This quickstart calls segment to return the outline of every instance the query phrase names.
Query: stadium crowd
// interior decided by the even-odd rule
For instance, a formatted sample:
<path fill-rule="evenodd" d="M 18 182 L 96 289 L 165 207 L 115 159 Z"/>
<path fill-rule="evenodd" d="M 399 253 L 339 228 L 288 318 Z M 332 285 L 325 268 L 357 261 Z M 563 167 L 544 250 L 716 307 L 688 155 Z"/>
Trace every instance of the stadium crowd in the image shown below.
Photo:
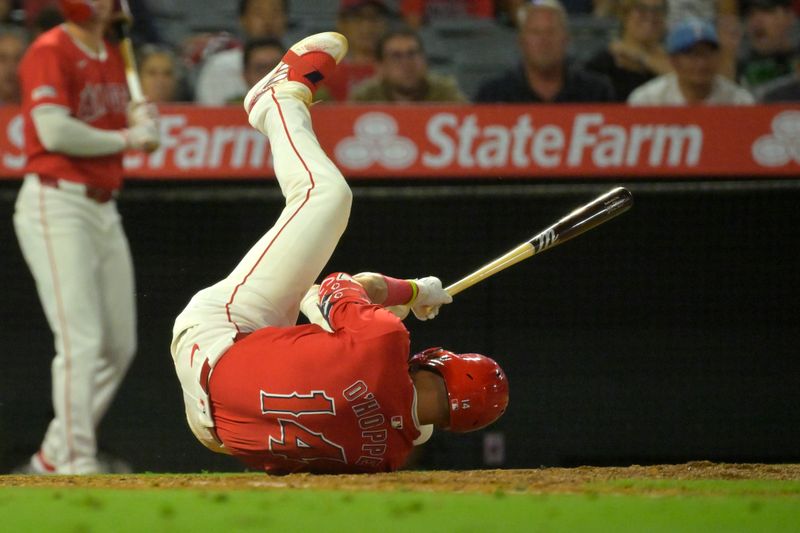
<path fill-rule="evenodd" d="M 277 64 L 287 46 L 306 34 L 334 28 L 348 37 L 351 52 L 317 97 L 323 100 L 366 102 L 627 102 L 638 105 L 670 105 L 701 102 L 743 104 L 752 102 L 797 101 L 800 97 L 800 48 L 798 44 L 799 0 L 461 0 L 349 0 L 318 2 L 307 0 L 231 0 L 224 2 L 130 0 L 139 69 L 145 94 L 153 102 L 195 102 L 201 105 L 224 105 L 241 102 L 247 88 Z M 19 103 L 16 68 L 27 46 L 37 34 L 61 22 L 57 0 L 0 0 L 0 104 Z"/>

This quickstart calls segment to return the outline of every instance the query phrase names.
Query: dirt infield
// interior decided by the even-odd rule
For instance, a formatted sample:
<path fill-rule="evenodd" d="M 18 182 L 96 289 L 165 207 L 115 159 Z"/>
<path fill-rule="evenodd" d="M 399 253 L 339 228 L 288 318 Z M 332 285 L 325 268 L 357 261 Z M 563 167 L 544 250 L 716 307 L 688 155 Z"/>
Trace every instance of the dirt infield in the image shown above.
<path fill-rule="evenodd" d="M 800 464 L 773 465 L 757 464 L 717 464 L 709 462 L 694 462 L 685 464 L 648 466 L 555 468 L 504 470 L 440 471 L 406 471 L 387 474 L 325 476 L 302 474 L 275 477 L 257 473 L 247 474 L 162 474 L 78 476 L 0 476 L 0 487 L 67 487 L 141 489 L 180 488 L 211 490 L 250 489 L 313 489 L 346 490 L 479 492 L 484 493 L 584 493 L 599 490 L 591 483 L 633 479 L 662 480 L 800 480 Z M 625 483 L 604 490 L 626 492 Z M 655 484 L 650 492 L 668 491 Z M 667 492 L 675 493 L 674 487 Z"/>

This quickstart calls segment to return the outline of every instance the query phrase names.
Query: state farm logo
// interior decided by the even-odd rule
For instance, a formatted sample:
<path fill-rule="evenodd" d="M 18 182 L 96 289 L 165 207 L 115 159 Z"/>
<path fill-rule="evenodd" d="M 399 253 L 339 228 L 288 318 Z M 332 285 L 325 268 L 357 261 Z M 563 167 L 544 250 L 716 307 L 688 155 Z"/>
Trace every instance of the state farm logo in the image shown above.
<path fill-rule="evenodd" d="M 398 135 L 398 124 L 392 116 L 381 112 L 369 112 L 359 117 L 354 124 L 355 136 L 347 137 L 337 144 L 335 151 L 336 158 L 343 165 L 353 169 L 365 169 L 376 163 L 388 169 L 401 169 L 409 167 L 416 161 L 418 150 L 416 145 L 412 140 Z"/>
<path fill-rule="evenodd" d="M 763 166 L 772 167 L 784 166 L 791 161 L 800 164 L 800 111 L 784 111 L 774 117 L 771 124 L 773 134 L 760 136 L 752 146 L 752 155 L 756 162 Z"/>

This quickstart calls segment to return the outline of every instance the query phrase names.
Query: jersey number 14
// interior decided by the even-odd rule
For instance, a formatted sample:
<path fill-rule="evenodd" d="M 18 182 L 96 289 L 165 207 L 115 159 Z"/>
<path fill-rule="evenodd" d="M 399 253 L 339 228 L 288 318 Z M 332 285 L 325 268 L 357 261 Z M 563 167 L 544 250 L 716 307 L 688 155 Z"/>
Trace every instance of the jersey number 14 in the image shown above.
<path fill-rule="evenodd" d="M 279 438 L 269 435 L 269 449 L 274 456 L 306 463 L 316 460 L 329 460 L 346 463 L 346 457 L 344 448 L 328 439 L 320 432 L 316 432 L 296 421 L 302 416 L 336 416 L 334 400 L 323 391 L 312 391 L 308 394 L 293 393 L 286 395 L 268 393 L 261 390 L 261 413 L 276 415 L 280 430 Z M 295 418 L 284 418 L 288 416 Z"/>

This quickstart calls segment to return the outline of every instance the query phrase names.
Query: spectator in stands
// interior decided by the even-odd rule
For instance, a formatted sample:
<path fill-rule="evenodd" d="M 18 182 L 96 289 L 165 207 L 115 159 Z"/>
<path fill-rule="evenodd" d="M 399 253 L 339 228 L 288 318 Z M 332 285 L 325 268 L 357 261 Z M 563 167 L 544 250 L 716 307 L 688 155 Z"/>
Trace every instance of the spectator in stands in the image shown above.
<path fill-rule="evenodd" d="M 223 105 L 247 92 L 249 87 L 245 86 L 243 67 L 243 48 L 238 46 L 214 54 L 204 60 L 197 79 L 195 99 L 198 103 L 205 105 Z M 249 40 L 266 37 L 281 39 L 286 32 L 288 19 L 287 0 L 239 0 L 239 20 L 244 39 Z"/>
<path fill-rule="evenodd" d="M 737 60 L 742 36 L 741 23 L 739 12 L 739 3 L 743 0 L 667 0 L 667 28 L 672 28 L 680 22 L 690 19 L 695 19 L 715 21 L 719 41 L 720 59 L 719 73 L 732 80 L 736 79 Z"/>
<path fill-rule="evenodd" d="M 154 103 L 163 103 L 183 100 L 180 89 L 182 78 L 176 56 L 168 47 L 148 43 L 138 50 L 138 67 L 143 93 L 148 101 Z"/>
<path fill-rule="evenodd" d="M 519 9 L 519 42 L 523 59 L 522 65 L 507 72 L 497 78 L 489 80 L 480 86 L 476 98 L 477 102 L 536 102 L 540 103 L 595 102 L 606 102 L 614 100 L 613 87 L 605 76 L 579 69 L 568 63 L 566 58 L 569 36 L 566 12 L 558 0 L 534 0 Z"/>
<path fill-rule="evenodd" d="M 459 89 L 454 79 L 429 72 L 422 41 L 417 33 L 412 28 L 403 28 L 390 31 L 380 39 L 377 48 L 378 74 L 353 88 L 350 100 L 362 102 L 463 102 L 467 100 Z"/>
<path fill-rule="evenodd" d="M 376 50 L 379 39 L 388 29 L 392 11 L 383 0 L 341 0 L 337 26 L 339 32 L 349 40 L 349 53 L 317 93 L 316 98 L 340 101 L 347 100 L 353 87 L 376 74 Z"/>
<path fill-rule="evenodd" d="M 800 102 L 800 63 L 798 63 L 793 73 L 779 78 L 763 85 L 759 100 L 765 103 L 792 102 Z"/>
<path fill-rule="evenodd" d="M 433 20 L 451 20 L 466 17 L 491 19 L 495 17 L 496 0 L 400 0 L 400 11 L 407 24 L 416 30 Z"/>
<path fill-rule="evenodd" d="M 797 18 L 792 10 L 790 0 L 749 0 L 746 6 L 746 38 L 750 51 L 740 62 L 738 70 L 740 84 L 754 92 L 762 84 L 793 72 L 795 63 L 800 60 L 792 33 Z"/>
<path fill-rule="evenodd" d="M 622 0 L 619 13 L 621 28 L 620 37 L 611 41 L 607 47 L 596 54 L 586 64 L 587 69 L 607 76 L 613 84 L 616 99 L 623 103 L 634 89 L 658 75 L 665 74 L 672 69 L 669 58 L 661 43 L 665 34 L 666 0 Z"/>
<path fill-rule="evenodd" d="M 243 55 L 243 74 L 245 86 L 249 88 L 254 85 L 280 62 L 286 50 L 282 42 L 275 38 L 267 37 L 248 41 L 245 45 Z M 229 104 L 240 104 L 244 101 L 245 91 L 241 95 L 228 101 Z"/>
<path fill-rule="evenodd" d="M 17 68 L 24 52 L 26 48 L 26 41 L 25 36 L 14 28 L 5 28 L 0 31 L 0 105 L 13 104 L 20 104 L 20 88 L 17 73 Z"/>
<path fill-rule="evenodd" d="M 713 21 L 717 20 L 721 17 L 734 16 L 738 16 L 739 9 L 738 4 L 740 0 L 667 0 L 667 27 L 671 28 L 679 23 L 688 19 L 697 19 Z"/>
<path fill-rule="evenodd" d="M 23 12 L 19 9 L 14 0 L 0 0 L 0 25 L 18 25 L 21 21 L 21 16 L 24 16 Z"/>
<path fill-rule="evenodd" d="M 435 24 L 440 21 L 457 21 L 461 19 L 472 19 L 491 20 L 507 26 L 516 26 L 516 14 L 519 8 L 529 0 L 395 0 L 399 5 L 400 14 L 408 26 L 417 29 L 430 24 Z M 593 0 L 565 0 L 563 4 L 568 13 L 591 13 Z"/>
<path fill-rule="evenodd" d="M 720 56 L 718 35 L 714 26 L 709 22 L 696 19 L 690 19 L 677 24 L 669 33 L 666 47 L 675 71 L 655 78 L 632 92 L 628 100 L 630 105 L 684 105 L 707 104 L 750 104 L 754 101 L 750 93 L 719 73 Z"/>

